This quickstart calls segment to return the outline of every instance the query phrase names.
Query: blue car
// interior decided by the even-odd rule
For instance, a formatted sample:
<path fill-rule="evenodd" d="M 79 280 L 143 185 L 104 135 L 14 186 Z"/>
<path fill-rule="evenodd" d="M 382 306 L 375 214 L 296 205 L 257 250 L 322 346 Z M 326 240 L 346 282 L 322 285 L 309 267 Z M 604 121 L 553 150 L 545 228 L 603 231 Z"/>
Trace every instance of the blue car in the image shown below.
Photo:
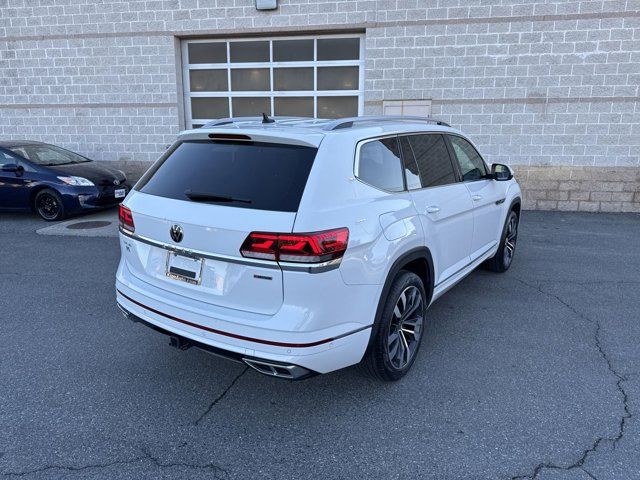
<path fill-rule="evenodd" d="M 109 207 L 119 204 L 131 189 L 124 172 L 54 145 L 32 141 L 17 141 L 0 141 L 0 210 L 9 211 L 34 211 L 47 221 L 61 220 L 68 215 Z"/>

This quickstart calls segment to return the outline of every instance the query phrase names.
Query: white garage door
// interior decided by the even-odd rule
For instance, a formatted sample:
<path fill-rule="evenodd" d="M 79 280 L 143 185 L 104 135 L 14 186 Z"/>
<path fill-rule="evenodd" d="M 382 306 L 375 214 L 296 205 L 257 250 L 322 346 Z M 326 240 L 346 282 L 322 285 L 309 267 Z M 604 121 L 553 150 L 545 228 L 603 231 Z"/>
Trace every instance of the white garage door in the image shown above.
<path fill-rule="evenodd" d="M 198 127 L 207 121 L 219 118 L 262 115 L 293 116 L 328 118 L 355 116 L 363 112 L 364 64 L 364 40 L 362 35 L 348 35 L 264 38 L 187 40 L 183 41 L 182 47 L 186 124 L 187 129 Z"/>

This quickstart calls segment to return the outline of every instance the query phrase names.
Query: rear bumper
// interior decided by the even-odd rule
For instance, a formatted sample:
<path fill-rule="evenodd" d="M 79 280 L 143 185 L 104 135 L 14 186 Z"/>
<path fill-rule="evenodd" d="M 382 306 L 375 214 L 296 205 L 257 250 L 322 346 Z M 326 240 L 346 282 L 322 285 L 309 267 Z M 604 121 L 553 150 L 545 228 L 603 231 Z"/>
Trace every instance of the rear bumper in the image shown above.
<path fill-rule="evenodd" d="M 186 350 L 193 347 L 198 348 L 214 355 L 233 361 L 246 364 L 255 370 L 261 373 L 278 378 L 293 380 L 302 380 L 316 375 L 319 373 L 297 365 L 282 363 L 267 359 L 253 357 L 217 347 L 187 338 L 145 320 L 129 311 L 118 303 L 118 306 L 124 316 L 135 323 L 139 323 L 169 337 L 171 346 L 180 350 Z"/>
<path fill-rule="evenodd" d="M 116 290 L 117 302 L 127 316 L 177 339 L 185 345 L 192 345 L 228 358 L 243 361 L 262 373 L 266 373 L 248 362 L 252 360 L 272 363 L 278 366 L 300 367 L 308 371 L 299 375 L 302 379 L 315 373 L 326 373 L 358 363 L 362 358 L 367 347 L 371 332 L 371 325 L 356 324 L 349 322 L 314 331 L 279 331 L 272 329 L 281 319 L 282 311 L 273 316 L 264 316 L 264 327 L 257 328 L 254 322 L 239 323 L 243 312 L 233 311 L 237 321 L 231 322 L 209 309 L 194 310 L 192 306 L 187 306 L 185 299 L 167 291 L 162 291 L 138 281 L 127 272 L 127 268 L 121 263 L 117 273 Z M 292 375 L 297 379 L 299 371 Z"/>

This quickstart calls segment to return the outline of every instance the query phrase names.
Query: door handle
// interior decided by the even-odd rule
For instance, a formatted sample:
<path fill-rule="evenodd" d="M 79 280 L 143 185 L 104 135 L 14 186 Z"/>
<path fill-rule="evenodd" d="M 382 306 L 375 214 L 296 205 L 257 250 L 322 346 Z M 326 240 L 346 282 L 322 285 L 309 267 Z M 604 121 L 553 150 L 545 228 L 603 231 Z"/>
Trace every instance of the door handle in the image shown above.
<path fill-rule="evenodd" d="M 432 214 L 439 213 L 440 209 L 439 207 L 435 206 L 428 206 L 426 210 L 427 213 Z"/>
<path fill-rule="evenodd" d="M 479 201 L 483 198 L 482 195 L 473 195 L 472 198 L 473 201 Z"/>

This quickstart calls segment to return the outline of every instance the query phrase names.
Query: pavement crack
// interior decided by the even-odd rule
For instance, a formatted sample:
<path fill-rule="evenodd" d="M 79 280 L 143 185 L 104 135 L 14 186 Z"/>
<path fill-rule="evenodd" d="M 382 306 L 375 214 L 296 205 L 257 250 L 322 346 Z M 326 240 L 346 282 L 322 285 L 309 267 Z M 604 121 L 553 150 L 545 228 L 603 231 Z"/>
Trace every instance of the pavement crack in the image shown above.
<path fill-rule="evenodd" d="M 583 471 L 591 478 L 597 479 L 593 474 L 585 470 L 583 466 L 590 454 L 596 452 L 599 446 L 604 442 L 610 442 L 615 450 L 617 444 L 623 437 L 625 432 L 626 422 L 633 416 L 629 407 L 629 396 L 624 387 L 624 382 L 628 379 L 619 372 L 615 368 L 608 354 L 602 345 L 601 334 L 602 327 L 600 321 L 592 319 L 581 312 L 564 300 L 557 294 L 547 291 L 538 285 L 534 285 L 514 276 L 513 278 L 520 283 L 533 289 L 537 290 L 540 294 L 553 298 L 580 318 L 595 327 L 594 334 L 594 342 L 599 354 L 606 364 L 609 373 L 616 378 L 616 389 L 622 398 L 623 414 L 620 418 L 617 428 L 617 432 L 614 436 L 606 437 L 598 437 L 589 448 L 585 449 L 578 460 L 567 466 L 558 465 L 551 463 L 541 463 L 536 466 L 531 474 L 514 476 L 510 480 L 536 479 L 539 473 L 544 469 L 565 470 L 579 469 Z"/>
<path fill-rule="evenodd" d="M 11 471 L 0 473 L 1 476 L 8 476 L 19 477 L 41 473 L 51 470 L 64 470 L 72 472 L 77 472 L 92 469 L 101 469 L 116 465 L 123 465 L 133 463 L 144 459 L 145 457 L 140 456 L 129 460 L 120 460 L 103 463 L 90 464 L 82 466 L 61 465 L 55 464 L 47 465 L 37 468 L 20 472 Z"/>
<path fill-rule="evenodd" d="M 581 470 L 590 478 L 594 480 L 598 480 L 597 477 L 587 470 L 585 468 L 581 467 Z"/>
<path fill-rule="evenodd" d="M 143 453 L 145 458 L 151 461 L 160 468 L 183 467 L 194 469 L 207 470 L 213 471 L 215 479 L 224 479 L 227 475 L 227 471 L 213 462 L 211 462 L 204 464 L 196 464 L 185 462 L 163 462 L 158 458 L 154 456 L 148 451 L 141 447 L 137 448 Z"/>
<path fill-rule="evenodd" d="M 47 465 L 37 468 L 20 472 L 11 471 L 0 473 L 0 476 L 7 477 L 21 477 L 46 472 L 52 470 L 63 470 L 69 472 L 80 472 L 92 469 L 102 469 L 118 465 L 126 465 L 144 461 L 150 461 L 159 468 L 185 467 L 190 469 L 209 470 L 213 472 L 215 479 L 224 479 L 227 474 L 226 470 L 212 462 L 204 464 L 199 464 L 184 462 L 164 462 L 160 459 L 152 455 L 144 447 L 136 447 L 143 454 L 128 460 L 117 460 L 109 462 L 90 464 L 81 466 L 77 466 L 58 464 Z"/>
<path fill-rule="evenodd" d="M 217 397 L 213 401 L 209 406 L 205 412 L 201 414 L 199 418 L 193 423 L 194 426 L 198 426 L 202 420 L 206 417 L 219 402 L 222 401 L 227 394 L 232 388 L 239 379 L 248 371 L 249 367 L 247 365 L 230 383 L 224 391 Z"/>

